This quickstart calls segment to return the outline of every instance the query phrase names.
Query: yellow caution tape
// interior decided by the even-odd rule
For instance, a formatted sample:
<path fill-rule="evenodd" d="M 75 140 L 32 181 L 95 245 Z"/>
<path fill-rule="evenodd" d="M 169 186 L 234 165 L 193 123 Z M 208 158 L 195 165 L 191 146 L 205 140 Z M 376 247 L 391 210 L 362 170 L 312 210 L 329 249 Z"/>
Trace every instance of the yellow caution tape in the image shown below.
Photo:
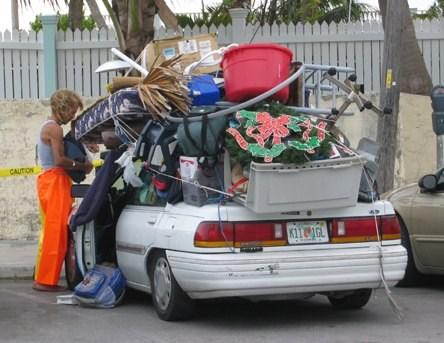
<path fill-rule="evenodd" d="M 34 166 L 30 167 L 26 167 L 6 168 L 0 168 L 0 177 L 24 176 L 34 175 L 39 174 L 42 170 L 43 169 L 39 166 Z M 103 165 L 103 160 L 94 160 L 92 165 L 96 168 L 99 167 Z"/>

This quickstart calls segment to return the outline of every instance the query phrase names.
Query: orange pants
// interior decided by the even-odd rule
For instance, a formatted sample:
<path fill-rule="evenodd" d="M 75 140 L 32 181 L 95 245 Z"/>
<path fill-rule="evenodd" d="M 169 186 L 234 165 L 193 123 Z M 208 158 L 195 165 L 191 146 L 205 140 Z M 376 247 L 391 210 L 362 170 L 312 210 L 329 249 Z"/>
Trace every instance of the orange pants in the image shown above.
<path fill-rule="evenodd" d="M 71 196 L 71 180 L 65 171 L 61 168 L 51 168 L 39 175 L 37 179 L 37 189 L 42 219 L 42 225 L 39 242 L 38 253 L 35 272 L 35 281 L 45 285 L 57 285 L 59 280 L 61 268 L 63 264 L 67 249 L 68 223 L 68 219 L 72 206 L 73 200 Z"/>

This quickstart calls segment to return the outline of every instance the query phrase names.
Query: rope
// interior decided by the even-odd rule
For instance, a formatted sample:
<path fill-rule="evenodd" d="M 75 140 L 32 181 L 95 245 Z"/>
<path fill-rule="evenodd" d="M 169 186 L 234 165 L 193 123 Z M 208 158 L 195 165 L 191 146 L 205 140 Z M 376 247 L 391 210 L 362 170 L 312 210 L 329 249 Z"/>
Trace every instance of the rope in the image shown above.
<path fill-rule="evenodd" d="M 111 118 L 113 119 L 115 127 L 116 130 L 120 130 L 126 137 L 130 143 L 136 143 L 138 139 L 139 138 L 135 136 L 139 134 L 138 133 L 132 129 L 132 128 L 116 115 L 112 115 Z M 134 135 L 129 131 L 133 131 Z"/>
<path fill-rule="evenodd" d="M 385 278 L 384 271 L 383 261 L 382 240 L 379 231 L 379 227 L 376 214 L 376 208 L 375 203 L 373 195 L 372 197 L 373 215 L 375 223 L 377 239 L 379 244 L 377 246 L 378 250 L 379 270 L 379 274 L 387 297 L 393 311 L 399 320 L 401 320 L 404 318 L 404 314 L 403 309 L 399 306 L 394 298 Z M 364 164 L 362 157 L 341 142 L 327 131 L 322 129 L 319 129 L 327 134 L 342 147 L 347 150 L 351 152 L 354 156 L 358 157 L 363 168 Z M 373 185 L 371 184 L 368 175 L 364 172 L 364 173 L 368 186 L 372 188 Z"/>
<path fill-rule="evenodd" d="M 393 311 L 399 320 L 402 320 L 404 316 L 403 309 L 399 306 L 394 298 L 385 278 L 384 272 L 383 259 L 382 240 L 379 231 L 379 227 L 376 212 L 376 208 L 374 199 L 372 195 L 373 215 L 375 222 L 377 240 L 379 244 L 377 246 L 378 250 L 379 270 L 381 281 L 390 305 Z M 167 174 L 163 173 L 148 166 L 148 170 L 154 173 L 185 183 L 193 185 L 196 187 L 218 193 L 228 197 L 233 198 L 237 194 L 228 193 L 206 186 L 200 185 L 198 181 L 190 181 Z M 364 169 L 365 163 L 361 156 L 341 142 L 328 131 L 324 129 L 318 128 L 318 129 L 328 135 L 340 146 L 345 150 L 350 152 L 354 156 L 358 158 Z M 363 171 L 369 188 L 373 186 L 370 182 L 368 175 Z M 220 222 L 220 202 L 218 205 L 219 220 Z"/>
<path fill-rule="evenodd" d="M 148 170 L 159 175 L 160 175 L 185 183 L 190 184 L 201 189 L 218 193 L 228 197 L 234 197 L 234 194 L 227 193 L 211 187 L 201 185 L 197 180 L 193 181 L 190 181 L 180 178 L 167 174 L 161 172 L 154 169 L 148 166 Z"/>

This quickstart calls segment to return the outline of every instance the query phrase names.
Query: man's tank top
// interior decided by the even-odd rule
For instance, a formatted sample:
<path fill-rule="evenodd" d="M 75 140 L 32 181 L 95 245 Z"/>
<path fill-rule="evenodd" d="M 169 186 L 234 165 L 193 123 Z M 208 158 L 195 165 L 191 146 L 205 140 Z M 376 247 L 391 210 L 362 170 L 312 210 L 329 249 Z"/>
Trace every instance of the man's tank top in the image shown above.
<path fill-rule="evenodd" d="M 51 146 L 43 142 L 41 138 L 42 131 L 43 129 L 48 123 L 55 122 L 54 120 L 46 120 L 41 126 L 38 139 L 37 142 L 37 149 L 39 160 L 41 167 L 45 170 L 47 170 L 54 167 L 55 165 L 53 156 L 51 148 Z"/>

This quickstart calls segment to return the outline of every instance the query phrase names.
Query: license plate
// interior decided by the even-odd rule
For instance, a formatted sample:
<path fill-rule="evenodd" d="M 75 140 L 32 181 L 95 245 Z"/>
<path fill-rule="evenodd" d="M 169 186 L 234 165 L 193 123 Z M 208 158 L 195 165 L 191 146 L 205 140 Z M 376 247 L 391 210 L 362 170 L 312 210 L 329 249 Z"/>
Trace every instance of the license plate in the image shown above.
<path fill-rule="evenodd" d="M 323 243 L 329 241 L 328 234 L 327 225 L 326 221 L 305 221 L 301 222 L 287 222 L 287 235 L 289 244 L 304 244 Z"/>

